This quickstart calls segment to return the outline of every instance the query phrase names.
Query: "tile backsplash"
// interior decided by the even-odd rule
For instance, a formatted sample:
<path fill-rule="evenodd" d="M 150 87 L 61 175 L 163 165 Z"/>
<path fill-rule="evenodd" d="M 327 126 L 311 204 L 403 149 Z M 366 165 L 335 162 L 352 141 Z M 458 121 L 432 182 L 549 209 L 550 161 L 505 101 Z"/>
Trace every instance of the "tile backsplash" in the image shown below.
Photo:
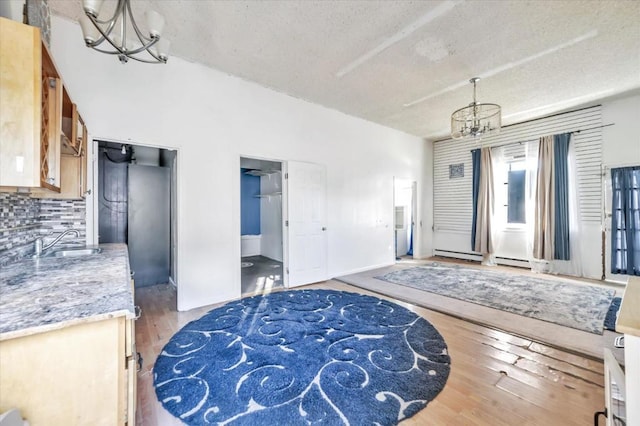
<path fill-rule="evenodd" d="M 84 245 L 86 240 L 86 204 L 84 200 L 35 199 L 26 194 L 0 192 L 0 265 L 4 264 L 31 252 L 36 238 L 43 237 L 45 244 L 53 240 L 47 236 L 52 233 L 56 235 L 60 232 L 71 228 L 76 229 L 80 232 L 80 238 L 73 235 L 66 236 L 59 245 Z"/>
<path fill-rule="evenodd" d="M 69 200 L 41 199 L 40 204 L 39 219 L 41 236 L 52 233 L 56 235 L 68 229 L 75 229 L 80 232 L 80 236 L 76 237 L 72 235 L 66 236 L 60 243 L 65 243 L 84 244 L 86 240 L 86 204 L 85 200 Z"/>
<path fill-rule="evenodd" d="M 0 193 L 0 253 L 2 252 L 33 241 L 38 237 L 40 224 L 38 220 L 40 211 L 40 200 L 29 197 L 28 194 L 8 193 Z"/>

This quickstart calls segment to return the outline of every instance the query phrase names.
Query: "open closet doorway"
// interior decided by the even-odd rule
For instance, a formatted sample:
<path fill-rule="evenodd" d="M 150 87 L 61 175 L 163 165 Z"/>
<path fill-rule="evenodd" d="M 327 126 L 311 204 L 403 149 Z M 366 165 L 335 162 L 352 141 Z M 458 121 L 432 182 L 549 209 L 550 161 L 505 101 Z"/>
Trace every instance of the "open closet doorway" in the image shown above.
<path fill-rule="evenodd" d="M 412 260 L 413 256 L 415 232 L 415 218 L 417 214 L 417 205 L 416 198 L 417 182 L 407 179 L 394 178 L 394 233 L 395 257 L 397 262 Z"/>
<path fill-rule="evenodd" d="M 124 243 L 128 245 L 130 267 L 136 288 L 158 284 L 177 284 L 177 259 L 176 254 L 177 232 L 177 199 L 176 195 L 177 179 L 177 151 L 128 143 L 105 141 L 95 141 L 94 151 L 97 155 L 97 169 L 98 243 Z"/>
<path fill-rule="evenodd" d="M 283 266 L 283 200 L 282 193 L 283 189 L 282 162 L 240 157 L 241 223 L 241 295 L 269 292 L 274 289 L 284 287 Z"/>

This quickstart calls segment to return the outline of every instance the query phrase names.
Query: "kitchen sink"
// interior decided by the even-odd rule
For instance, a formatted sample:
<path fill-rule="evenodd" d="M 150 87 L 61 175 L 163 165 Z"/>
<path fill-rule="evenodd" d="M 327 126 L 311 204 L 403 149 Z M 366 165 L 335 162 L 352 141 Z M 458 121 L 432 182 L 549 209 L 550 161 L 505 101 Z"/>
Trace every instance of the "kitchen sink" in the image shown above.
<path fill-rule="evenodd" d="M 68 249 L 57 250 L 45 255 L 48 257 L 75 257 L 88 256 L 98 254 L 102 251 L 102 248 L 70 248 Z"/>

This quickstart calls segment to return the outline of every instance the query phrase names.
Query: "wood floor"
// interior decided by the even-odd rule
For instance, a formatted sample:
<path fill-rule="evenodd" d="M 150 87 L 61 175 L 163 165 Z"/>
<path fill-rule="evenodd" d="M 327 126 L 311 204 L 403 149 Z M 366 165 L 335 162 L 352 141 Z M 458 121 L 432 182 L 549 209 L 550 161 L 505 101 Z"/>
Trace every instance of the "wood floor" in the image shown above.
<path fill-rule="evenodd" d="M 603 367 L 601 362 L 575 355 L 528 340 L 422 308 L 395 301 L 429 320 L 443 336 L 448 346 L 452 362 L 451 373 L 444 389 L 428 406 L 413 417 L 404 421 L 403 425 L 583 425 L 592 425 L 594 412 L 604 408 Z M 178 425 L 182 423 L 165 411 L 157 400 L 153 386 L 152 370 L 156 357 L 170 337 L 188 322 L 197 318 L 215 306 L 184 312 L 176 312 L 175 290 L 169 284 L 136 289 L 136 304 L 142 308 L 142 315 L 136 323 L 137 347 L 143 358 L 143 367 L 138 376 L 137 426 Z M 381 298 L 391 299 L 334 280 L 302 288 L 322 288 L 372 294 Z"/>

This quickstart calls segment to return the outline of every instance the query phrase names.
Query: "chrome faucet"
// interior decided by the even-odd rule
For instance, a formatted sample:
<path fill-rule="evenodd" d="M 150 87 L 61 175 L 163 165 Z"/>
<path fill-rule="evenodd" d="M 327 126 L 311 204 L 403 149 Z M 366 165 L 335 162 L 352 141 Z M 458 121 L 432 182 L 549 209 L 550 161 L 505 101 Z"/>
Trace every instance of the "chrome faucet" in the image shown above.
<path fill-rule="evenodd" d="M 63 237 L 71 233 L 75 233 L 75 237 L 80 237 L 79 231 L 75 229 L 70 229 L 63 232 L 59 235 L 49 244 L 43 246 L 43 239 L 39 237 L 35 241 L 35 256 L 40 256 L 45 251 L 57 244 Z"/>

